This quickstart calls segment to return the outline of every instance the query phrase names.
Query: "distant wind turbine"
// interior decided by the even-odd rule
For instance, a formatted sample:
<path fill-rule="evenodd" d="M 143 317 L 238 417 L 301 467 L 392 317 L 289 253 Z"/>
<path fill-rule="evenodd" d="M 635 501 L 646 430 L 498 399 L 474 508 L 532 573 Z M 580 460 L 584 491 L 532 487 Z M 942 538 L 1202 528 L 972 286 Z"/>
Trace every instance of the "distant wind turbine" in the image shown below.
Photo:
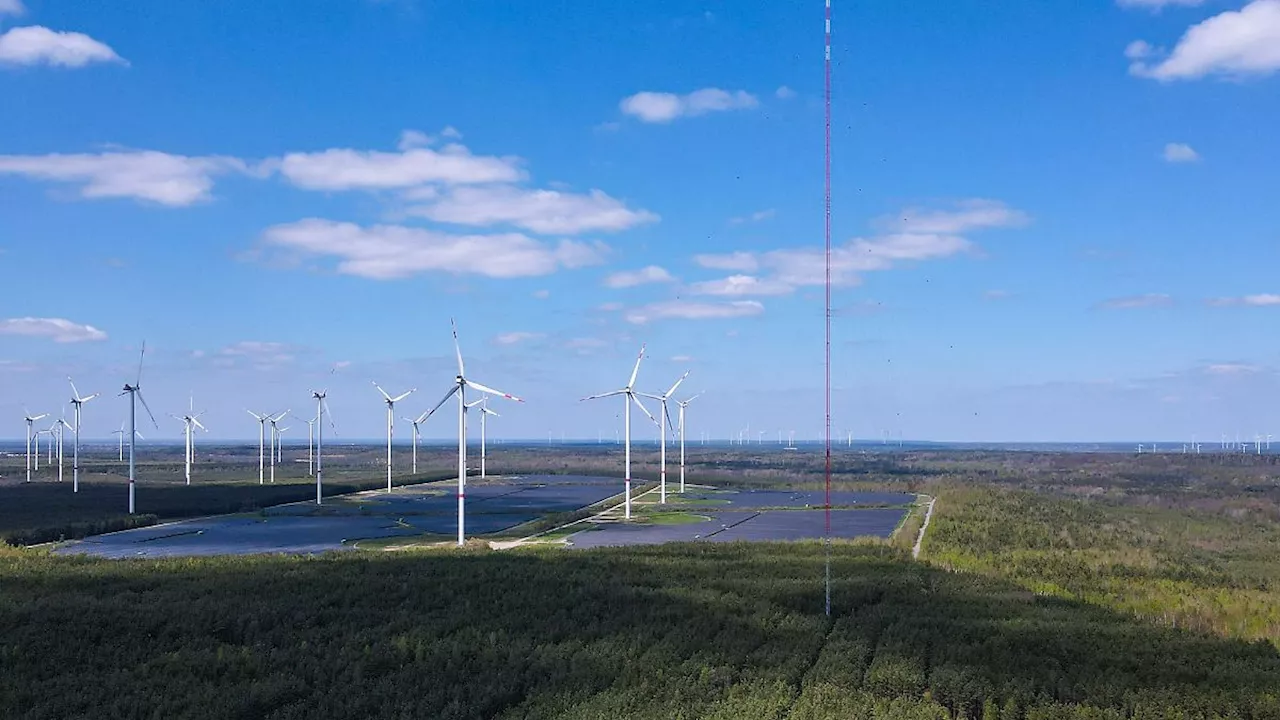
<path fill-rule="evenodd" d="M 643 396 L 659 401 L 661 406 L 659 427 L 660 431 L 660 504 L 666 504 L 666 478 L 667 474 L 666 449 L 667 428 L 670 418 L 667 403 L 677 388 L 690 375 L 687 370 L 666 393 L 660 394 L 637 393 Z"/>
<path fill-rule="evenodd" d="M 698 393 L 683 401 L 677 401 L 678 409 L 678 420 L 680 444 L 680 493 L 685 493 L 685 439 L 686 425 L 685 421 L 686 413 L 686 409 L 691 402 L 703 393 Z"/>
<path fill-rule="evenodd" d="M 265 414 L 260 415 L 249 410 L 245 411 L 255 418 L 260 424 L 259 461 L 259 475 L 260 485 L 265 484 L 265 427 L 271 415 Z"/>
<path fill-rule="evenodd" d="M 24 415 L 26 426 L 27 435 L 26 440 L 26 482 L 31 482 L 32 468 L 33 423 L 48 416 L 48 413 L 32 416 L 28 410 Z M 35 437 L 36 470 L 38 470 L 38 457 L 39 453 L 38 442 L 38 433 Z"/>
<path fill-rule="evenodd" d="M 316 400 L 317 408 L 315 421 L 316 427 L 315 467 L 316 487 L 316 505 L 322 505 L 322 464 L 323 432 L 323 421 L 328 408 L 326 398 L 328 389 L 319 391 L 312 391 L 312 398 Z M 336 426 L 333 425 L 331 413 L 329 413 L 331 428 L 336 431 Z"/>
<path fill-rule="evenodd" d="M 488 395 L 484 395 L 480 400 L 470 403 L 468 407 L 474 407 L 479 406 L 481 414 L 481 442 L 480 465 L 480 475 L 482 479 L 487 477 L 486 463 L 487 423 L 487 416 L 501 417 L 498 413 L 488 408 L 487 403 Z"/>
<path fill-rule="evenodd" d="M 189 413 L 181 417 L 170 413 L 171 417 L 184 423 L 185 455 L 185 478 L 187 486 L 191 484 L 191 470 L 194 453 L 194 434 L 193 427 L 198 427 L 201 431 L 208 431 L 197 419 L 205 412 L 196 413 L 194 409 L 193 398 L 189 398 Z"/>
<path fill-rule="evenodd" d="M 79 445 L 82 411 L 82 406 L 89 401 L 99 396 L 97 392 L 83 398 L 69 376 L 68 381 L 74 391 L 71 400 L 73 407 L 73 492 L 78 493 L 78 483 L 80 471 L 79 462 Z M 122 444 L 121 446 L 121 457 L 122 455 Z"/>
<path fill-rule="evenodd" d="M 64 440 L 65 430 L 72 426 L 66 422 L 65 418 L 59 418 L 54 424 L 57 434 L 58 477 L 58 482 L 63 482 L 64 478 Z"/>
<path fill-rule="evenodd" d="M 278 422 L 288 414 L 289 409 L 276 415 L 265 418 L 271 424 L 271 449 L 270 480 L 271 484 L 275 482 L 275 473 L 278 456 L 278 443 L 280 431 L 278 427 Z"/>
<path fill-rule="evenodd" d="M 393 459 L 392 449 L 393 445 L 394 423 L 394 404 L 404 399 L 416 391 L 416 387 L 395 397 L 390 396 L 374 381 L 374 386 L 383 397 L 387 408 L 387 493 L 392 492 Z"/>
<path fill-rule="evenodd" d="M 314 441 L 315 419 L 304 419 L 294 414 L 295 419 L 306 423 L 308 427 L 308 476 L 314 475 Z"/>
<path fill-rule="evenodd" d="M 634 388 L 639 368 L 645 352 L 645 346 L 642 345 L 631 376 L 626 386 L 622 389 L 583 398 L 582 401 L 617 396 L 624 396 L 625 475 L 625 519 L 631 519 L 631 486 L 632 482 L 631 467 L 631 404 L 634 403 L 647 416 L 656 423 L 656 419 L 650 414 L 637 397 Z"/>
<path fill-rule="evenodd" d="M 416 419 L 405 417 L 403 419 L 412 425 L 412 472 L 415 476 L 418 471 L 418 450 L 420 438 L 420 427 L 425 421 L 429 413 L 425 412 Z"/>

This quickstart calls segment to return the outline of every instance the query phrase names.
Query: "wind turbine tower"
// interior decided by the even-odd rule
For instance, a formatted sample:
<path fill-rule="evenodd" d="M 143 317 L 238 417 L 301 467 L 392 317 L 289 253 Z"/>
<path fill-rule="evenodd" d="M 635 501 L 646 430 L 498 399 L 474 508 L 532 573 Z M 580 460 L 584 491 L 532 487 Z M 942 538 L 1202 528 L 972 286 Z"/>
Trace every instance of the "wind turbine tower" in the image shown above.
<path fill-rule="evenodd" d="M 660 466 L 660 504 L 666 504 L 666 475 L 666 448 L 667 428 L 670 419 L 667 404 L 672 395 L 689 374 L 687 370 L 665 394 L 659 394 L 638 393 L 641 395 L 659 401 L 661 405 L 659 428 L 660 432 L 661 455 Z"/>
<path fill-rule="evenodd" d="M 622 389 L 583 398 L 582 401 L 615 396 L 624 396 L 625 478 L 625 516 L 627 520 L 631 519 L 631 486 L 632 482 L 631 467 L 631 404 L 634 403 L 647 416 L 656 423 L 656 419 L 644 408 L 633 388 L 637 377 L 639 368 L 645 352 L 645 347 L 643 344 L 631 375 L 626 386 Z"/>
<path fill-rule="evenodd" d="M 25 419 L 27 435 L 26 440 L 26 482 L 31 482 L 32 466 L 32 455 L 33 423 L 48 416 L 48 413 L 34 416 L 27 412 L 24 419 Z M 36 468 L 38 471 L 38 434 L 35 439 L 37 444 L 35 449 L 36 457 Z"/>
<path fill-rule="evenodd" d="M 699 393 L 683 401 L 677 401 L 678 409 L 678 416 L 680 443 L 680 493 L 685 493 L 685 469 L 686 465 L 685 456 L 686 409 L 691 402 L 703 393 Z"/>
<path fill-rule="evenodd" d="M 143 396 L 140 389 L 140 381 L 145 353 L 145 341 L 142 346 L 136 379 L 133 385 L 126 383 L 120 395 L 128 394 L 130 403 L 129 426 L 129 484 L 128 511 L 130 515 L 135 514 L 135 497 L 136 475 L 135 461 L 136 453 L 136 407 L 137 401 L 141 401 L 154 426 L 158 429 L 158 425 Z"/>
<path fill-rule="evenodd" d="M 386 405 L 387 413 L 387 493 L 392 492 L 393 459 L 392 449 L 393 445 L 394 421 L 394 405 L 416 391 L 416 387 L 396 397 L 391 396 L 373 381 L 374 386 L 383 397 Z"/>
<path fill-rule="evenodd" d="M 79 463 L 79 445 L 82 411 L 82 405 L 99 396 L 98 392 L 82 398 L 70 377 L 67 378 L 73 390 L 71 401 L 73 408 L 73 492 L 78 493 L 78 483 L 80 470 Z M 121 445 L 121 457 L 122 455 L 122 443 Z"/>

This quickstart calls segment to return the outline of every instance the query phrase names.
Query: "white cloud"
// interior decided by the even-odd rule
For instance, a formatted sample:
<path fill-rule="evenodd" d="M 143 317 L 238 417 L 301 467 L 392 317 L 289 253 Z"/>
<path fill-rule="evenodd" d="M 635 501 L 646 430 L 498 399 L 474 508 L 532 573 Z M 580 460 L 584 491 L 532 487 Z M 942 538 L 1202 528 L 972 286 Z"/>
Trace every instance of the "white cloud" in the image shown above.
<path fill-rule="evenodd" d="M 507 224 L 541 234 L 575 234 L 588 231 L 617 231 L 658 220 L 658 216 L 645 210 L 632 210 L 620 201 L 599 190 L 578 194 L 553 190 L 524 189 L 508 185 L 487 185 L 479 187 L 459 187 L 437 197 L 427 204 L 413 207 L 406 212 L 440 222 L 476 226 Z"/>
<path fill-rule="evenodd" d="M 666 270 L 658 266 L 650 265 L 639 270 L 618 272 L 610 275 L 604 280 L 604 285 L 611 288 L 627 288 L 650 283 L 671 282 L 676 279 Z"/>
<path fill-rule="evenodd" d="M 756 301 L 737 301 L 721 303 L 707 303 L 676 300 L 654 303 L 629 310 L 626 314 L 626 320 L 634 324 L 643 324 L 662 319 L 688 319 L 692 320 L 740 318 L 760 315 L 764 310 L 764 306 Z"/>
<path fill-rule="evenodd" d="M 691 356 L 687 355 L 675 355 L 670 358 L 670 362 L 685 363 L 692 362 L 696 359 Z"/>
<path fill-rule="evenodd" d="M 550 291 L 546 289 L 542 289 L 534 292 L 532 296 L 537 299 L 546 299 L 550 297 Z"/>
<path fill-rule="evenodd" d="M 247 173 L 249 169 L 243 161 L 228 157 L 190 157 L 153 151 L 125 151 L 94 154 L 55 154 L 39 156 L 0 155 L 0 174 L 16 174 L 42 180 L 78 183 L 82 185 L 81 195 L 86 198 L 130 198 L 153 201 L 168 206 L 184 206 L 209 199 L 214 175 L 231 172 Z"/>
<path fill-rule="evenodd" d="M 459 140 L 463 137 L 462 133 L 452 126 L 447 126 L 441 131 L 440 136 L 444 138 Z"/>
<path fill-rule="evenodd" d="M 1189 145 L 1182 143 L 1168 143 L 1165 147 L 1163 153 L 1164 160 L 1170 163 L 1188 163 L 1198 161 L 1200 158 L 1199 154 Z"/>
<path fill-rule="evenodd" d="M 716 88 L 706 88 L 684 95 L 661 92 L 641 92 L 623 99 L 620 103 L 620 111 L 648 123 L 667 123 L 680 117 L 692 117 L 714 112 L 755 108 L 759 101 L 752 95 L 744 91 L 727 91 Z"/>
<path fill-rule="evenodd" d="M 624 308 L 623 304 L 619 302 L 606 302 L 597 306 L 597 309 L 604 312 L 615 312 Z"/>
<path fill-rule="evenodd" d="M 1226 376 L 1232 376 L 1254 374 L 1261 371 L 1260 367 L 1253 365 L 1234 363 L 1225 363 L 1221 364 L 1214 364 L 1206 366 L 1203 370 L 1208 374 Z"/>
<path fill-rule="evenodd" d="M 1155 53 L 1155 49 L 1148 43 L 1142 40 L 1136 40 L 1127 45 L 1124 53 L 1126 58 L 1133 60 L 1140 60 L 1150 57 Z"/>
<path fill-rule="evenodd" d="M 694 283 L 688 288 L 691 293 L 699 295 L 726 296 L 772 296 L 789 294 L 794 291 L 794 286 L 778 280 L 765 280 L 749 275 L 733 275 L 722 279 Z"/>
<path fill-rule="evenodd" d="M 781 85 L 774 93 L 777 98 L 785 100 L 793 98 L 796 96 L 796 92 L 792 89 L 785 85 Z"/>
<path fill-rule="evenodd" d="M 1214 306 L 1247 306 L 1260 307 L 1280 305 L 1280 294 L 1267 294 L 1256 294 L 1239 297 L 1228 297 L 1212 299 L 1208 303 Z"/>
<path fill-rule="evenodd" d="M 280 365 L 292 362 L 295 358 L 294 351 L 290 346 L 276 342 L 250 341 L 241 341 L 221 349 L 217 353 L 222 365 L 230 365 L 241 359 L 262 366 Z"/>
<path fill-rule="evenodd" d="M 696 263 L 704 268 L 730 271 L 749 272 L 755 272 L 759 267 L 759 263 L 754 254 L 747 252 L 735 252 L 727 254 L 701 254 L 693 256 Z"/>
<path fill-rule="evenodd" d="M 1173 304 L 1173 298 L 1167 294 L 1155 293 L 1141 295 L 1121 297 L 1109 299 L 1099 303 L 1098 307 L 1105 309 L 1131 309 L 1161 307 L 1167 307 Z"/>
<path fill-rule="evenodd" d="M 751 222 L 759 222 L 770 219 L 775 216 L 776 210 L 772 209 L 760 210 L 749 215 L 730 218 L 730 224 L 741 224 Z"/>
<path fill-rule="evenodd" d="M 0 16 L 8 15 L 17 16 L 22 16 L 25 12 L 25 8 L 20 0 L 0 0 Z"/>
<path fill-rule="evenodd" d="M 564 344 L 567 349 L 576 351 L 580 355 L 592 355 L 597 351 L 608 347 L 610 343 L 597 338 L 582 337 L 571 339 Z"/>
<path fill-rule="evenodd" d="M 334 191 L 360 189 L 368 190 L 406 188 L 433 183 L 456 184 L 511 182 L 522 179 L 524 175 L 516 158 L 472 155 L 463 145 L 449 144 L 438 150 L 416 147 L 397 153 L 348 149 L 331 149 L 314 153 L 289 153 L 278 162 L 279 170 L 290 182 L 305 189 Z"/>
<path fill-rule="evenodd" d="M 562 240 L 555 244 L 541 242 L 518 233 L 486 235 L 455 235 L 423 229 L 392 225 L 363 226 L 313 218 L 267 228 L 262 239 L 269 246 L 337 260 L 337 272 L 375 279 L 397 279 L 427 272 L 444 272 L 456 275 L 473 274 L 496 278 L 530 277 L 551 274 L 562 268 L 576 268 L 600 263 L 607 247 L 602 244 Z"/>
<path fill-rule="evenodd" d="M 436 139 L 425 133 L 417 130 L 407 129 L 402 132 L 397 147 L 402 152 L 415 148 L 426 147 L 434 143 Z"/>
<path fill-rule="evenodd" d="M 111 48 L 83 33 L 54 31 L 41 26 L 15 27 L 0 36 L 0 64 L 27 65 L 44 65 L 77 68 L 94 63 L 108 63 L 129 64 Z"/>
<path fill-rule="evenodd" d="M 1117 0 L 1118 6 L 1126 8 L 1133 8 L 1159 10 L 1169 6 L 1175 6 L 1192 7 L 1201 5 L 1206 0 Z"/>
<path fill-rule="evenodd" d="M 513 345 L 532 340 L 540 339 L 546 336 L 542 333 L 521 331 L 517 331 L 500 334 L 493 339 L 495 343 L 501 345 Z"/>
<path fill-rule="evenodd" d="M 855 238 L 832 249 L 832 282 L 839 285 L 853 285 L 861 282 L 858 273 L 889 269 L 901 262 L 944 258 L 969 251 L 975 246 L 961 234 L 980 229 L 1021 226 L 1030 221 L 1025 214 L 996 201 L 976 199 L 959 202 L 952 210 L 928 211 L 912 208 L 901 213 L 894 219 L 880 219 L 876 224 L 891 232 L 870 238 Z M 693 260 L 704 267 L 754 272 L 761 267 L 771 271 L 772 276 L 763 279 L 792 286 L 819 285 L 825 282 L 825 249 L 818 247 L 783 248 L 763 253 L 738 252 L 725 255 L 697 255 Z"/>
<path fill-rule="evenodd" d="M 1224 12 L 1189 28 L 1168 56 L 1153 65 L 1145 61 L 1147 54 L 1136 58 L 1129 71 L 1134 75 L 1164 81 L 1201 78 L 1210 75 L 1240 78 L 1252 75 L 1264 75 L 1280 69 L 1280 0 L 1254 0 L 1240 10 Z M 1151 55 L 1150 46 L 1132 43 L 1129 50 L 1146 48 Z"/>
<path fill-rule="evenodd" d="M 75 323 L 65 319 L 24 317 L 0 320 L 0 335 L 13 335 L 48 338 L 58 343 L 72 343 L 90 341 L 99 341 L 107 339 L 107 334 L 93 326 Z"/>

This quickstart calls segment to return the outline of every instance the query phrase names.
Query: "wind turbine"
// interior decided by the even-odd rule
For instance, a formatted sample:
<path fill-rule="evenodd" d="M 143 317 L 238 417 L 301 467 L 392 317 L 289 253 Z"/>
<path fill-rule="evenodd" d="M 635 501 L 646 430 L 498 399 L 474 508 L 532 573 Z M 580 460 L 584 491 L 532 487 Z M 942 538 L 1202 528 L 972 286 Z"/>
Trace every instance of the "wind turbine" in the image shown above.
<path fill-rule="evenodd" d="M 65 430 L 72 426 L 66 422 L 65 418 L 59 418 L 54 425 L 57 430 L 58 479 L 59 483 L 64 481 L 64 440 Z"/>
<path fill-rule="evenodd" d="M 135 472 L 136 430 L 136 403 L 139 399 L 154 425 L 158 430 L 158 425 L 155 421 L 154 417 L 140 391 L 140 381 L 145 353 L 145 341 L 141 347 L 140 359 L 136 379 L 133 385 L 126 383 L 120 395 L 128 394 L 130 398 L 130 407 L 129 424 L 130 432 L 129 455 L 129 488 L 128 511 L 130 515 L 134 514 L 135 508 L 135 494 L 136 476 Z"/>
<path fill-rule="evenodd" d="M 325 413 L 328 409 L 326 400 L 327 390 L 312 391 L 312 396 L 317 402 L 317 413 L 314 421 L 317 431 L 315 453 L 316 501 L 317 505 L 322 504 L 322 458 L 323 436 L 323 421 Z M 330 412 L 330 425 L 336 430 L 333 424 Z"/>
<path fill-rule="evenodd" d="M 629 520 L 631 516 L 631 405 L 633 401 L 652 421 L 657 422 L 636 396 L 637 394 L 633 389 L 641 362 L 644 356 L 646 346 L 642 345 L 631 376 L 626 386 L 622 389 L 583 398 L 582 401 L 622 395 L 624 399 L 625 471 L 625 519 Z"/>
<path fill-rule="evenodd" d="M 44 414 L 33 416 L 28 412 L 25 413 L 25 419 L 27 435 L 26 440 L 26 482 L 31 482 L 32 464 L 32 453 L 33 423 L 48 416 L 48 413 Z M 38 433 L 35 437 L 36 441 L 36 468 L 38 471 Z"/>
<path fill-rule="evenodd" d="M 275 478 L 275 470 L 277 462 L 277 444 L 279 435 L 278 422 L 289 413 L 289 409 L 283 412 L 273 416 L 267 416 L 265 420 L 271 424 L 271 454 L 270 477 L 270 482 L 274 484 Z"/>
<path fill-rule="evenodd" d="M 637 393 L 643 396 L 659 401 L 661 405 L 660 420 L 660 468 L 660 504 L 666 504 L 666 445 L 667 429 L 670 418 L 667 406 L 667 402 L 678 387 L 690 374 L 687 370 L 666 393 L 660 395 L 645 393 Z"/>
<path fill-rule="evenodd" d="M 455 394 L 458 396 L 459 421 L 458 498 L 458 546 L 465 544 L 465 493 L 466 469 L 466 420 L 467 404 L 465 395 L 468 387 L 480 393 L 487 393 L 518 402 L 524 402 L 522 399 L 467 379 L 457 334 L 456 323 L 451 319 L 453 335 L 459 370 L 454 386 L 426 416 L 428 418 Z"/>
<path fill-rule="evenodd" d="M 94 393 L 86 397 L 82 397 L 70 377 L 67 378 L 73 390 L 71 401 L 73 408 L 73 420 L 74 424 L 73 437 L 73 492 L 78 493 L 79 467 L 79 456 L 78 452 L 81 422 L 81 414 L 83 404 L 97 397 L 99 393 Z M 121 446 L 121 460 L 122 458 L 122 444 Z"/>
<path fill-rule="evenodd" d="M 172 414 L 170 416 L 184 423 L 185 447 L 185 477 L 187 486 L 191 484 L 191 469 L 194 453 L 194 439 L 193 426 L 207 432 L 206 428 L 198 421 L 198 417 L 205 412 L 194 413 L 193 397 L 189 404 L 189 414 L 180 417 Z"/>
<path fill-rule="evenodd" d="M 416 387 L 396 397 L 392 397 L 383 390 L 377 383 L 373 382 L 374 386 L 384 398 L 387 410 L 387 489 L 388 493 L 392 492 L 393 457 L 392 453 L 394 426 L 394 405 L 416 391 Z"/>
<path fill-rule="evenodd" d="M 39 467 L 40 451 L 39 442 L 40 436 L 46 434 L 50 436 L 50 441 L 48 445 L 48 459 L 47 464 L 51 464 L 53 447 L 54 433 L 50 430 L 37 430 L 34 435 L 35 443 L 35 449 L 34 453 L 35 461 L 35 469 L 38 473 Z"/>
<path fill-rule="evenodd" d="M 686 409 L 691 402 L 703 393 L 699 393 L 683 401 L 677 401 L 678 409 L 678 419 L 680 446 L 680 493 L 685 493 L 685 436 L 686 426 L 685 421 Z"/>
<path fill-rule="evenodd" d="M 487 407 L 487 394 L 482 399 L 471 403 L 469 407 L 479 406 L 481 411 L 481 445 L 480 464 L 481 478 L 487 478 L 486 467 L 486 448 L 487 416 L 491 415 L 497 417 L 501 417 L 498 413 L 492 410 Z"/>
<path fill-rule="evenodd" d="M 425 412 L 415 420 L 407 417 L 403 418 L 406 421 L 411 423 L 412 427 L 413 448 L 412 453 L 412 473 L 417 475 L 417 460 L 420 435 L 420 427 L 425 421 L 430 413 Z"/>
<path fill-rule="evenodd" d="M 304 419 L 294 414 L 295 419 L 306 423 L 308 427 L 308 476 L 314 475 L 314 456 L 313 452 L 314 442 L 314 432 L 316 419 Z"/>
<path fill-rule="evenodd" d="M 259 465 L 260 485 L 265 484 L 265 425 L 271 416 L 266 414 L 260 415 L 251 411 L 245 410 L 258 421 L 260 425 L 260 460 Z"/>

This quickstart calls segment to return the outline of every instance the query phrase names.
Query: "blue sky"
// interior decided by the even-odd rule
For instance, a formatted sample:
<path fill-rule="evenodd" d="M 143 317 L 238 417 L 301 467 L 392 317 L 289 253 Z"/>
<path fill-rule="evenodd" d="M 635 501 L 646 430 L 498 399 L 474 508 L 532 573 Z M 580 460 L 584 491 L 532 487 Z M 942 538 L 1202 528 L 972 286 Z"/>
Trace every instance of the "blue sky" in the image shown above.
<path fill-rule="evenodd" d="M 433 405 L 455 374 L 448 318 L 456 318 L 473 379 L 526 398 L 489 427 L 496 438 L 612 436 L 621 402 L 577 403 L 578 397 L 621 387 L 642 342 L 649 348 L 639 385 L 657 391 L 691 369 L 685 390 L 707 392 L 690 410 L 690 436 L 726 437 L 746 427 L 815 438 L 822 428 L 822 2 L 514 3 L 412 0 L 240 3 L 138 1 L 123 8 L 58 0 L 0 0 L 0 415 L 0 437 L 20 437 L 22 409 L 59 413 L 71 374 L 84 392 L 113 391 L 131 377 L 141 341 L 149 343 L 144 392 L 156 413 L 180 412 L 193 391 L 215 439 L 256 438 L 256 424 L 243 410 L 306 410 L 309 389 L 326 385 L 342 437 L 379 437 L 385 419 L 372 380 L 394 392 L 420 388 L 398 408 L 412 416 Z M 1280 0 L 1164 0 L 841 4 L 834 7 L 835 432 L 941 440 L 1166 440 L 1274 431 L 1280 344 L 1268 330 L 1280 308 L 1280 214 L 1272 178 L 1280 162 Z M 84 433 L 103 438 L 124 418 L 125 402 L 111 395 L 86 406 Z M 426 438 L 450 438 L 456 425 L 443 417 L 426 424 Z"/>

